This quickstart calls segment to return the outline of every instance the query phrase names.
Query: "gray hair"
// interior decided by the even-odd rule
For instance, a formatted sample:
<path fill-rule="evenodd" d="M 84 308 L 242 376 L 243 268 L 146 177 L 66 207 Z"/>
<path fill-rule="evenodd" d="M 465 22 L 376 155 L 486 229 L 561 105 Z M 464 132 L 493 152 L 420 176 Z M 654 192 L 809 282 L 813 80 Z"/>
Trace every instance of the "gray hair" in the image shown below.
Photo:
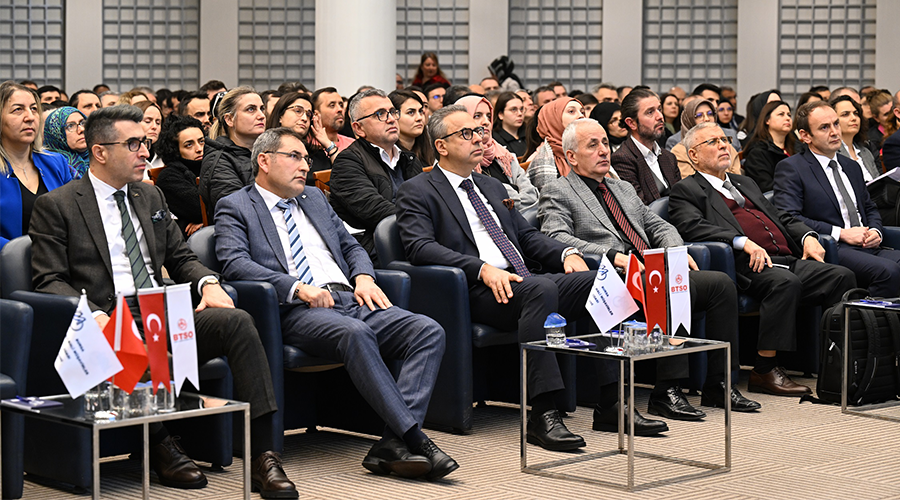
<path fill-rule="evenodd" d="M 380 97 L 387 98 L 387 96 L 382 90 L 374 88 L 369 89 L 357 94 L 350 100 L 347 113 L 351 122 L 356 122 L 360 115 L 360 110 L 361 101 L 366 98 L 375 96 Z"/>
<path fill-rule="evenodd" d="M 606 89 L 616 91 L 617 87 L 610 83 L 599 83 L 601 84 L 595 85 L 592 89 L 592 93 L 595 93 L 601 89 Z"/>
<path fill-rule="evenodd" d="M 87 145 L 89 151 L 96 144 L 115 142 L 118 134 L 115 127 L 116 123 L 122 121 L 129 121 L 137 123 L 141 123 L 143 119 L 144 113 L 140 108 L 132 105 L 117 105 L 109 107 L 101 108 L 91 113 L 86 121 L 85 126 L 84 133 Z"/>
<path fill-rule="evenodd" d="M 445 106 L 433 112 L 428 123 L 428 130 L 433 142 L 447 135 L 447 127 L 444 121 L 449 115 L 460 112 L 468 114 L 467 108 L 462 105 L 454 104 L 453 105 Z M 438 156 L 436 149 L 435 151 L 436 156 Z M 432 144 L 434 147 L 434 142 Z"/>
<path fill-rule="evenodd" d="M 582 118 L 574 121 L 567 126 L 562 135 L 562 148 L 565 154 L 566 151 L 571 151 L 577 154 L 578 148 L 577 129 L 581 126 L 587 124 L 594 124 L 602 127 L 597 121 L 591 118 Z M 566 156 L 566 160 L 568 164 L 568 159 Z"/>
<path fill-rule="evenodd" d="M 252 147 L 251 154 L 251 162 L 252 174 L 254 178 L 258 176 L 259 170 L 258 157 L 264 153 L 274 151 L 281 147 L 283 138 L 287 136 L 295 137 L 299 141 L 303 141 L 302 137 L 291 128 L 283 127 L 279 127 L 267 130 L 258 136 Z"/>
<path fill-rule="evenodd" d="M 105 92 L 98 94 L 98 97 L 102 99 L 103 97 L 108 96 L 112 96 L 119 97 L 121 93 L 110 90 Z"/>
<path fill-rule="evenodd" d="M 695 141 L 695 137 L 699 131 L 705 129 L 715 127 L 719 128 L 718 124 L 714 122 L 705 122 L 696 125 L 687 131 L 684 135 L 681 142 L 685 147 L 688 150 L 696 146 Z"/>

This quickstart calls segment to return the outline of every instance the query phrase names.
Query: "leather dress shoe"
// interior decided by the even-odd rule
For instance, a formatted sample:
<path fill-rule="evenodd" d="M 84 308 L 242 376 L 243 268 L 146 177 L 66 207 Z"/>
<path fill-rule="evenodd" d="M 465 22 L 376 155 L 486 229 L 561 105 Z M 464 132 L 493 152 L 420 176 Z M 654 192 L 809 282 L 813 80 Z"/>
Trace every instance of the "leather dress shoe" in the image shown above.
<path fill-rule="evenodd" d="M 725 385 L 724 381 L 720 381 L 717 385 L 712 385 L 704 386 L 701 399 L 701 405 L 710 407 L 721 408 L 725 408 L 724 397 Z M 732 387 L 730 393 L 730 402 L 732 411 L 743 412 L 751 412 L 761 409 L 760 403 L 745 398 L 736 387 Z"/>
<path fill-rule="evenodd" d="M 803 396 L 812 392 L 809 387 L 793 382 L 781 367 L 777 367 L 765 374 L 760 374 L 753 370 L 751 370 L 748 388 L 750 392 L 771 394 L 781 396 Z"/>
<path fill-rule="evenodd" d="M 282 460 L 280 454 L 270 451 L 263 453 L 251 463 L 251 490 L 260 492 L 261 498 L 288 499 L 298 498 L 299 494 L 294 484 L 287 478 L 282 466 Z"/>
<path fill-rule="evenodd" d="M 458 463 L 443 451 L 430 439 L 422 443 L 413 451 L 417 454 L 427 457 L 432 466 L 430 472 L 425 474 L 425 478 L 430 481 L 435 481 L 444 477 L 459 468 Z"/>
<path fill-rule="evenodd" d="M 150 466 L 157 475 L 161 484 L 170 487 L 186 489 L 197 489 L 205 487 L 208 482 L 204 474 L 186 454 L 179 443 L 177 437 L 168 436 L 160 443 L 151 447 L 149 451 L 150 459 Z"/>
<path fill-rule="evenodd" d="M 619 403 L 617 402 L 614 406 L 604 409 L 596 406 L 593 411 L 593 423 L 592 427 L 594 431 L 618 432 Z M 667 425 L 664 421 L 648 419 L 644 417 L 635 409 L 634 414 L 634 432 L 635 436 L 646 436 L 655 435 L 669 430 Z M 624 410 L 627 418 L 628 407 L 626 406 Z"/>
<path fill-rule="evenodd" d="M 395 438 L 383 439 L 374 444 L 364 459 L 362 464 L 367 470 L 380 475 L 386 475 L 392 472 L 404 478 L 416 478 L 428 474 L 432 469 L 432 463 L 428 457 L 418 454 L 413 454 L 402 440 Z"/>
<path fill-rule="evenodd" d="M 580 436 L 576 435 L 569 431 L 563 422 L 558 410 L 552 409 L 536 416 L 533 411 L 529 419 L 527 427 L 527 442 L 538 445 L 550 451 L 567 451 L 586 446 L 584 439 Z"/>
<path fill-rule="evenodd" d="M 683 394 L 680 386 L 674 386 L 667 388 L 664 394 L 660 395 L 651 394 L 648 405 L 648 412 L 653 415 L 661 416 L 665 418 L 678 420 L 693 421 L 700 420 L 706 417 L 705 413 L 695 408 L 691 405 Z"/>

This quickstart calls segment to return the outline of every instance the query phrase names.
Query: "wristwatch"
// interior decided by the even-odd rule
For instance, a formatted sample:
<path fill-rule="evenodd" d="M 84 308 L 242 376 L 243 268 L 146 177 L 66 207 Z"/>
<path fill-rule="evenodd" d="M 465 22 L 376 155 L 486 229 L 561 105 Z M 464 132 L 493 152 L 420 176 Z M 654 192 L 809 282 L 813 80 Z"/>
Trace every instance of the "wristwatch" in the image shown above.
<path fill-rule="evenodd" d="M 579 255 L 577 256 L 583 257 L 583 253 L 578 249 L 574 247 L 570 247 L 564 251 L 562 259 L 563 263 L 569 256 L 574 255 Z"/>
<path fill-rule="evenodd" d="M 333 153 L 337 151 L 338 147 L 334 141 L 331 146 L 330 146 L 324 150 L 326 154 L 326 155 L 330 157 Z"/>
<path fill-rule="evenodd" d="M 200 288 L 201 294 L 202 294 L 204 288 L 208 285 L 219 285 L 220 283 L 218 279 L 214 277 L 210 277 L 210 278 L 205 279 Z"/>

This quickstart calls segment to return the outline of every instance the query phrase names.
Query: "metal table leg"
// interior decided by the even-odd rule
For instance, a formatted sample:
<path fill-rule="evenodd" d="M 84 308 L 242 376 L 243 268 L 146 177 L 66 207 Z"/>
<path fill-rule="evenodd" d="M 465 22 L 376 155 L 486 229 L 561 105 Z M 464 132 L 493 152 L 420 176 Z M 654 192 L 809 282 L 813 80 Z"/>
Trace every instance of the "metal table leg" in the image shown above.
<path fill-rule="evenodd" d="M 92 429 L 92 498 L 95 500 L 99 500 L 100 494 L 100 474 L 99 455 L 100 451 L 99 428 L 95 424 Z"/>
<path fill-rule="evenodd" d="M 251 470 L 250 463 L 251 457 L 250 444 L 250 414 L 249 407 L 244 408 L 244 441 L 243 464 L 244 488 L 244 499 L 249 500 L 250 498 L 251 483 L 250 476 Z"/>
<path fill-rule="evenodd" d="M 625 450 L 624 441 L 624 411 L 626 402 L 624 388 L 625 383 L 624 376 L 624 361 L 620 360 L 619 363 L 619 392 L 618 399 L 619 403 L 618 420 L 618 449 L 620 453 Z M 628 404 L 633 404 L 633 402 L 629 402 Z"/>
<path fill-rule="evenodd" d="M 520 346 L 521 357 L 520 370 L 521 383 L 520 406 L 520 468 L 524 470 L 527 466 L 527 411 L 526 407 L 527 399 L 527 350 Z"/>
<path fill-rule="evenodd" d="M 150 479 L 149 472 L 149 423 L 144 423 L 142 426 L 143 439 L 142 484 L 143 500 L 149 500 Z"/>
<path fill-rule="evenodd" d="M 627 490 L 632 491 L 634 487 L 634 415 L 635 407 L 634 384 L 634 362 L 633 358 L 629 358 L 629 391 L 628 432 L 627 463 L 628 467 L 627 482 Z"/>
<path fill-rule="evenodd" d="M 731 375 L 731 346 L 729 342 L 726 348 L 725 373 L 725 396 L 724 394 L 725 408 L 725 468 L 730 471 L 731 465 L 731 414 L 732 410 L 730 402 L 730 396 L 732 380 Z"/>

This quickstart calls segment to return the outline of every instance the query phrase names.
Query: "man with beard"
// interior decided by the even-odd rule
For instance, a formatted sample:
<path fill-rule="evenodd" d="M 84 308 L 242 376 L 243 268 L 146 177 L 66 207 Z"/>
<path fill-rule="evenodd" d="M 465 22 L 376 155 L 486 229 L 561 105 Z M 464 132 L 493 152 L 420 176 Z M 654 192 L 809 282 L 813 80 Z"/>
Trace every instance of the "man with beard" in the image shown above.
<path fill-rule="evenodd" d="M 326 154 L 331 155 L 341 152 L 354 142 L 353 138 L 338 134 L 344 125 L 344 102 L 342 98 L 335 87 L 326 87 L 316 90 L 311 97 L 315 116 L 319 119 L 324 128 L 329 139 L 332 143 L 331 147 L 325 150 Z M 332 151 L 334 147 L 338 151 Z"/>
<path fill-rule="evenodd" d="M 204 135 L 208 135 L 211 125 L 210 100 L 205 92 L 200 91 L 190 94 L 179 103 L 177 113 L 179 115 L 192 117 L 200 121 Z"/>
<path fill-rule="evenodd" d="M 638 88 L 627 95 L 621 105 L 622 126 L 629 130 L 630 140 L 626 140 L 612 156 L 612 167 L 621 179 L 632 184 L 641 200 L 648 205 L 659 197 L 667 196 L 672 185 L 681 179 L 675 156 L 658 145 L 657 141 L 664 133 L 664 121 L 658 96 L 650 90 Z"/>

